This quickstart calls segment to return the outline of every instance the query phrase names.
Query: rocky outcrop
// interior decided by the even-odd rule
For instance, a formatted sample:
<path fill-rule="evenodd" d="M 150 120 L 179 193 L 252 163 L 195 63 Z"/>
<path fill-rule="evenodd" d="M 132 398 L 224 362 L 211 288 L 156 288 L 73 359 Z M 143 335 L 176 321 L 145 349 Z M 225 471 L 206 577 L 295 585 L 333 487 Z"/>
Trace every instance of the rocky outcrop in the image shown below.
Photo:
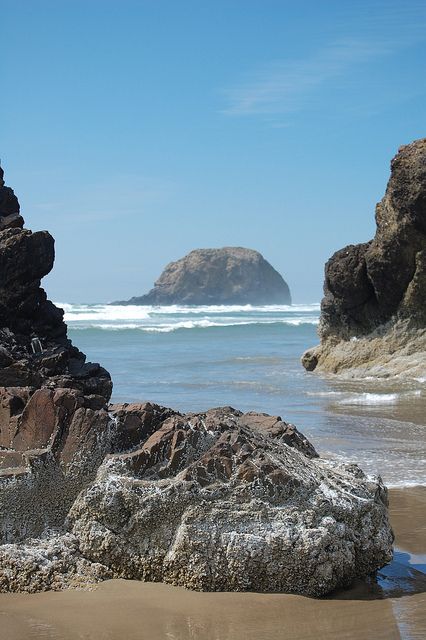
<path fill-rule="evenodd" d="M 123 405 L 116 411 L 120 421 L 131 415 L 139 420 L 138 432 L 143 441 L 130 452 L 110 455 L 100 467 L 95 481 L 79 494 L 68 515 L 66 533 L 22 544 L 11 544 L 0 547 L 0 591 L 37 590 L 77 585 L 79 579 L 91 582 L 109 577 L 161 581 L 198 590 L 277 591 L 321 595 L 371 573 L 391 559 L 393 538 L 387 515 L 387 494 L 380 479 L 366 477 L 358 467 L 320 460 L 310 442 L 295 428 L 277 417 L 254 413 L 244 414 L 229 407 L 211 410 L 201 414 L 169 415 L 170 410 L 153 406 Z M 152 432 L 156 417 L 161 420 Z"/>
<path fill-rule="evenodd" d="M 54 260 L 54 240 L 47 231 L 33 232 L 25 228 L 18 201 L 11 188 L 5 187 L 1 169 L 0 206 L 0 507 L 4 516 L 0 525 L 0 541 L 14 540 L 38 533 L 46 526 L 61 524 L 77 493 L 94 474 L 110 446 L 110 418 L 107 407 L 112 388 L 110 376 L 100 365 L 85 362 L 86 358 L 68 339 L 62 311 L 50 302 L 40 284 L 41 279 L 51 271 Z M 16 501 L 19 495 L 19 509 Z"/>
<path fill-rule="evenodd" d="M 4 171 L 0 165 L 0 219 L 5 218 L 11 216 L 19 217 L 20 207 L 19 202 L 13 190 L 9 187 L 5 186 L 4 177 Z"/>
<path fill-rule="evenodd" d="M 319 369 L 337 372 L 352 369 L 354 374 L 368 372 L 373 368 L 376 375 L 408 373 L 414 376 L 426 371 L 426 139 L 421 139 L 401 148 L 391 164 L 391 175 L 384 198 L 376 207 L 376 235 L 372 241 L 358 245 L 350 245 L 336 252 L 325 265 L 324 296 L 321 307 L 320 336 L 322 345 L 305 353 L 301 361 L 308 370 Z"/>
<path fill-rule="evenodd" d="M 291 304 L 291 298 L 288 286 L 282 277 L 257 251 L 239 247 L 226 247 L 219 249 L 201 249 L 193 251 L 183 258 L 168 265 L 155 283 L 154 288 L 147 294 L 114 304 L 157 305 L 181 304 L 186 305 L 253 304 L 259 305 L 270 304 Z"/>
<path fill-rule="evenodd" d="M 82 585 L 113 577 L 163 581 L 200 590 L 242 590 L 281 591 L 321 595 L 375 571 L 390 559 L 392 552 L 392 533 L 388 522 L 386 490 L 379 478 L 366 477 L 358 467 L 320 460 L 312 444 L 294 426 L 273 415 L 238 412 L 228 407 L 187 415 L 148 402 L 107 406 L 112 386 L 109 374 L 97 364 L 85 363 L 85 357 L 68 339 L 62 311 L 49 302 L 39 280 L 53 268 L 54 243 L 49 233 L 25 230 L 19 210 L 0 216 L 0 591 L 36 591 Z"/>

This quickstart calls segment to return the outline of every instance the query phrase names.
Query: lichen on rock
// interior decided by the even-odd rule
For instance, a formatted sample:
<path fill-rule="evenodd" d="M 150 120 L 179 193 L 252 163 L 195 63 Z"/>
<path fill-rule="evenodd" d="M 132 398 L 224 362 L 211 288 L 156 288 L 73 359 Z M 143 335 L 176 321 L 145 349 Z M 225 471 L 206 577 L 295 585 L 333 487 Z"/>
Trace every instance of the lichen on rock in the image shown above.
<path fill-rule="evenodd" d="M 112 456 L 100 467 L 96 480 L 79 496 L 69 513 L 68 524 L 85 558 L 109 567 L 116 577 L 166 582 L 198 590 L 217 591 L 280 591 L 319 596 L 373 572 L 391 559 L 393 538 L 387 517 L 387 493 L 380 479 L 366 477 L 356 465 L 344 465 L 320 460 L 312 446 L 296 429 L 279 418 L 260 414 L 243 414 L 228 407 L 197 414 L 170 417 L 133 453 Z"/>
<path fill-rule="evenodd" d="M 319 596 L 371 574 L 391 559 L 393 537 L 387 514 L 387 493 L 380 478 L 366 477 L 357 466 L 321 460 L 310 443 L 296 428 L 277 417 L 254 413 L 244 414 L 229 407 L 214 409 L 201 414 L 168 415 L 168 409 L 141 405 L 139 432 L 142 441 L 130 451 L 112 454 L 100 465 L 96 478 L 76 498 L 61 529 L 50 532 L 38 539 L 0 546 L 0 591 L 20 590 L 31 591 L 78 586 L 111 577 L 165 582 L 198 590 L 279 591 Z M 149 436 L 153 413 L 163 417 Z M 137 411 L 133 404 L 131 411 L 134 417 Z"/>

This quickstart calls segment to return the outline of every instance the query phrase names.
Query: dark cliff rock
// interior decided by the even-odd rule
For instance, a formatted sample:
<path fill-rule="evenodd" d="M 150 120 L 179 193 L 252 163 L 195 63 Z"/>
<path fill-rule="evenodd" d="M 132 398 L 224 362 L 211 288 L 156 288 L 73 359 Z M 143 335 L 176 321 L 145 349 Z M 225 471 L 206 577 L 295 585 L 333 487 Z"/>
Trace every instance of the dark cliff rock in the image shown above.
<path fill-rule="evenodd" d="M 376 205 L 376 236 L 369 242 L 358 245 L 350 245 L 336 252 L 325 265 L 324 297 L 322 301 L 320 327 L 321 347 L 307 352 L 302 361 L 307 369 L 312 370 L 318 364 L 324 368 L 333 370 L 339 367 L 343 344 L 339 346 L 341 354 L 333 364 L 332 350 L 336 343 L 356 339 L 361 341 L 357 353 L 363 353 L 361 360 L 368 362 L 368 349 L 365 340 L 368 336 L 376 337 L 375 332 L 388 333 L 382 341 L 384 355 L 390 349 L 397 350 L 403 333 L 411 332 L 421 351 L 425 352 L 423 331 L 426 327 L 426 139 L 421 139 L 401 148 L 391 163 L 391 175 L 384 198 Z M 371 343 L 371 360 L 380 358 L 380 346 L 376 341 Z M 356 360 L 355 348 L 353 344 L 349 347 Z M 389 337 L 390 327 L 394 333 Z"/>
<path fill-rule="evenodd" d="M 20 209 L 19 201 L 15 195 L 13 190 L 9 187 L 5 186 L 4 179 L 4 172 L 1 166 L 0 168 L 0 218 L 7 217 L 13 215 L 19 215 Z"/>
<path fill-rule="evenodd" d="M 23 217 L 0 210 L 0 386 L 27 386 L 40 387 L 46 385 L 60 386 L 78 389 L 83 392 L 103 396 L 106 404 L 110 397 L 112 386 L 109 374 L 99 365 L 85 362 L 85 355 L 76 348 L 67 337 L 67 329 L 63 319 L 63 310 L 56 307 L 47 297 L 40 284 L 41 279 L 51 271 L 54 261 L 54 238 L 46 231 L 33 232 L 23 228 Z M 14 195 L 16 202 L 15 208 L 19 213 L 19 203 Z"/>
<path fill-rule="evenodd" d="M 18 201 L 12 190 L 4 186 L 1 169 L 0 208 L 0 474 L 4 479 L 21 478 L 21 494 L 27 496 L 29 518 L 33 525 L 23 527 L 24 534 L 31 530 L 36 533 L 48 524 L 58 524 L 83 483 L 83 477 L 93 474 L 109 447 L 107 435 L 111 421 L 106 407 L 113 388 L 109 373 L 98 364 L 84 362 L 87 358 L 67 339 L 67 328 L 63 320 L 63 311 L 50 302 L 40 284 L 41 279 L 51 271 L 54 261 L 54 238 L 46 231 L 33 232 L 25 228 Z M 29 498 L 35 495 L 36 477 L 51 477 L 51 488 L 38 500 Z M 9 507 L 6 499 L 5 508 L 10 517 L 10 527 L 13 531 L 22 526 L 13 519 L 13 508 Z M 42 518 L 40 505 L 47 501 L 51 503 Z M 2 535 L 7 539 L 9 535 L 7 526 Z M 72 474 L 72 481 L 65 477 Z"/>
<path fill-rule="evenodd" d="M 189 305 L 230 304 L 291 304 L 290 289 L 280 274 L 256 251 L 239 247 L 226 247 L 219 249 L 201 249 L 192 251 L 183 258 L 167 266 L 149 293 L 117 304 L 156 305 L 182 304 Z"/>

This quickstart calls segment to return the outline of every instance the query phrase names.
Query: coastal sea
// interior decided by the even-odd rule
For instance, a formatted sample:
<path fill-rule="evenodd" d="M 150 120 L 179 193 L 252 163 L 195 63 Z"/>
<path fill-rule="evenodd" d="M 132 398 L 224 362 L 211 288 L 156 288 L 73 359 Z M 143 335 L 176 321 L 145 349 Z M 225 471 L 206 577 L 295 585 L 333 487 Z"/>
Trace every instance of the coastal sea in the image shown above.
<path fill-rule="evenodd" d="M 353 380 L 307 373 L 300 364 L 300 357 L 304 350 L 318 342 L 319 304 L 297 304 L 290 306 L 241 306 L 157 307 L 56 303 L 64 309 L 70 337 L 92 361 L 97 361 L 110 371 L 114 382 L 112 402 L 150 401 L 187 412 L 228 405 L 244 411 L 259 411 L 277 415 L 294 424 L 309 437 L 321 454 L 359 463 L 367 472 L 381 474 L 388 486 L 402 487 L 426 484 L 426 378 L 389 380 L 363 379 Z"/>
<path fill-rule="evenodd" d="M 113 402 L 151 401 L 188 412 L 227 404 L 244 411 L 255 410 L 275 414 L 294 424 L 309 437 L 321 455 L 359 463 L 365 471 L 382 475 L 389 489 L 390 515 L 396 538 L 394 560 L 379 572 L 377 583 L 365 581 L 321 599 L 282 594 L 234 593 L 196 593 L 168 585 L 121 580 L 105 581 L 92 590 L 0 595 L 0 640 L 260 640 L 425 640 L 426 632 L 426 373 L 424 379 L 342 379 L 305 372 L 300 363 L 301 352 L 318 342 L 319 304 L 259 307 L 143 307 L 56 303 L 63 307 L 71 339 L 93 361 L 98 361 L 109 370 L 114 381 Z"/>

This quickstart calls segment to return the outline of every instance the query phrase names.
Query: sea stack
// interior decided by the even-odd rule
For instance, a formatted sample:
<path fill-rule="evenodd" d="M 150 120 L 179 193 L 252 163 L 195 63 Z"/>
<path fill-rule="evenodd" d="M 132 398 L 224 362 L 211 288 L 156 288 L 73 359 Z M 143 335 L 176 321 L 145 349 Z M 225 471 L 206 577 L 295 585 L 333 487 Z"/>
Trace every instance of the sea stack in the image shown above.
<path fill-rule="evenodd" d="M 170 305 L 174 304 L 191 305 L 242 305 L 291 304 L 291 297 L 289 287 L 280 274 L 255 250 L 239 247 L 227 247 L 218 249 L 199 249 L 192 251 L 184 257 L 167 265 L 151 291 L 145 295 L 134 297 L 127 301 L 115 303 L 118 304 L 147 305 Z"/>
<path fill-rule="evenodd" d="M 384 197 L 376 206 L 376 234 L 373 240 L 359 245 L 350 245 L 336 252 L 325 265 L 324 297 L 322 301 L 319 332 L 321 345 L 307 351 L 301 358 L 305 369 L 347 373 L 354 376 L 371 375 L 382 377 L 394 375 L 424 376 L 426 369 L 426 139 L 421 139 L 400 148 L 391 163 L 391 174 Z"/>

